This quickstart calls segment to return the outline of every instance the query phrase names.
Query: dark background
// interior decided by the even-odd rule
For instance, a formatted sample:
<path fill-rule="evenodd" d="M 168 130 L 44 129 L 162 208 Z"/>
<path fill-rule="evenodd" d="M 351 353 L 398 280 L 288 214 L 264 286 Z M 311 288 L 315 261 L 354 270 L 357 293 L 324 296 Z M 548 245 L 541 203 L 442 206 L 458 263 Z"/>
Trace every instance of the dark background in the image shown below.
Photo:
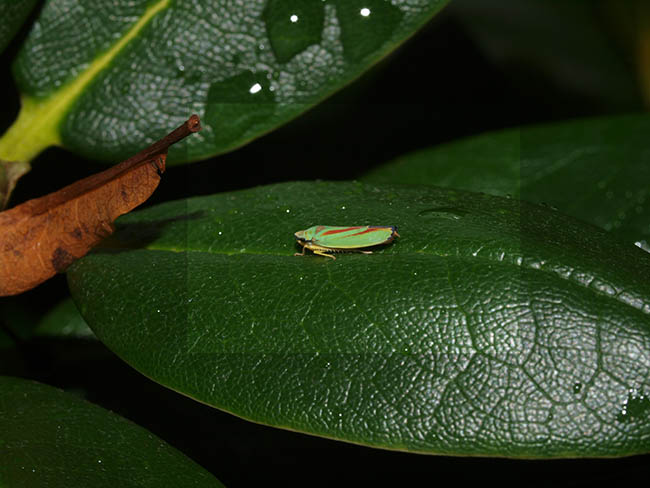
<path fill-rule="evenodd" d="M 477 13 L 462 7 L 450 8 L 364 76 L 300 118 L 234 152 L 190 165 L 168 168 L 160 186 L 146 205 L 196 195 L 235 190 L 275 182 L 303 179 L 350 179 L 401 154 L 490 130 L 578 117 L 644 110 L 636 87 L 632 58 L 602 9 L 586 20 L 603 29 L 610 56 L 621 58 L 613 82 L 590 83 L 612 69 L 589 57 L 577 55 L 569 37 L 565 52 L 516 54 L 485 48 L 484 39 L 475 29 Z M 245 486 L 261 481 L 289 486 L 349 485 L 369 481 L 379 485 L 452 484 L 457 486 L 498 483 L 502 486 L 582 486 L 625 485 L 646 478 L 649 455 L 622 459 L 535 461 L 427 456 L 373 449 L 253 424 L 185 398 L 143 377 L 95 341 L 16 338 L 20 345 L 17 357 L 4 357 L 1 373 L 31 378 L 74 392 L 143 426 L 198 462 L 230 487 Z M 50 148 L 34 161 L 32 171 L 20 181 L 11 204 L 40 196 L 104 168 L 59 148 Z M 64 276 L 59 276 L 45 284 L 4 304 L 24 320 L 34 320 L 68 294 Z M 0 57 L 0 81 L 3 85 L 0 131 L 10 125 L 19 108 L 18 93 L 11 79 L 9 64 L 25 35 L 26 28 Z M 548 56 L 554 54 L 568 64 L 568 72 L 549 77 Z M 568 33 L 549 16 L 546 34 L 560 38 Z M 505 20 L 493 30 L 498 34 L 509 21 Z M 566 12 L 556 11 L 557 16 L 566 19 Z M 506 12 L 492 12 L 493 20 Z M 530 8 L 523 17 L 532 16 Z"/>

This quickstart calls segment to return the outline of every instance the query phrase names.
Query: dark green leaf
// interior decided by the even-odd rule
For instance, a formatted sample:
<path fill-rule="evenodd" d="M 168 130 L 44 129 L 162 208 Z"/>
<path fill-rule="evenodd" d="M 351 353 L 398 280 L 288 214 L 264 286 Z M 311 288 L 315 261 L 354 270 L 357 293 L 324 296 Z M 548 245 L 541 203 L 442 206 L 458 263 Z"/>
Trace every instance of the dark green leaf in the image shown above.
<path fill-rule="evenodd" d="M 601 227 L 650 251 L 650 152 L 648 148 L 648 135 L 650 131 L 650 117 L 644 114 L 614 117 L 587 119 L 485 134 L 407 155 L 368 174 L 364 179 L 368 181 L 434 185 L 518 197 L 531 202 L 551 205 L 563 212 Z"/>
<path fill-rule="evenodd" d="M 650 391 L 650 255 L 631 245 L 625 246 L 604 231 L 545 208 L 505 198 L 435 188 L 323 182 L 283 184 L 165 204 L 125 216 L 110 247 L 87 256 L 71 267 L 68 277 L 73 297 L 97 337 L 135 368 L 164 385 L 206 403 L 258 422 L 378 447 L 432 453 L 526 457 L 618 456 L 650 451 L 650 414 L 645 398 Z M 397 225 L 402 238 L 371 255 L 341 253 L 336 260 L 310 255 L 296 258 L 293 232 L 314 225 Z M 629 405 L 641 405 L 632 414 Z"/>
<path fill-rule="evenodd" d="M 62 338 L 95 339 L 94 335 L 79 313 L 72 299 L 68 297 L 53 305 L 40 308 L 34 307 L 35 296 L 25 294 L 11 297 L 3 297 L 0 301 L 0 320 L 14 336 L 23 341 L 28 341 L 35 336 L 45 337 L 50 336 Z"/>
<path fill-rule="evenodd" d="M 0 376 L 0 479 L 5 487 L 111 487 L 217 487 L 222 486 L 216 479 L 188 458 L 147 431 L 125 419 L 63 391 L 31 381 Z"/>
<path fill-rule="evenodd" d="M 76 1 L 54 0 L 46 3 L 13 68 L 23 97 L 23 109 L 19 118 L 0 143 L 0 161 L 26 162 L 50 144 L 61 144 L 93 159 L 119 160 L 133 153 L 184 121 L 193 111 L 204 120 L 204 132 L 170 151 L 171 160 L 178 162 L 199 159 L 236 148 L 299 115 L 358 76 L 411 35 L 445 5 L 448 0 L 343 0 L 254 0 L 243 2 L 220 0 L 116 0 L 109 3 L 100 0 Z"/>
<path fill-rule="evenodd" d="M 66 298 L 60 302 L 46 314 L 42 318 L 33 332 L 34 335 L 41 336 L 68 337 L 82 339 L 95 339 L 95 336 L 81 316 L 76 306 L 71 298 Z"/>
<path fill-rule="evenodd" d="M 37 2 L 37 0 L 0 0 L 0 51 L 1 53 L 19 29 Z"/>

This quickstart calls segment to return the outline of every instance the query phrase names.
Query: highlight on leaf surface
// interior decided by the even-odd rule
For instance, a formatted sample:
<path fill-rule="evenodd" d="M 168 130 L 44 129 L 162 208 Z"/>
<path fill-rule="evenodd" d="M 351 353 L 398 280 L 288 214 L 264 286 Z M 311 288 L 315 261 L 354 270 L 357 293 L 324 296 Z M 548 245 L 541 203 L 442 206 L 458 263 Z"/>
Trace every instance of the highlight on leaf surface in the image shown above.
<path fill-rule="evenodd" d="M 83 179 L 46 196 L 30 200 L 9 210 L 0 213 L 0 296 L 14 295 L 28 290 L 64 270 L 75 260 L 83 256 L 104 238 L 113 232 L 112 222 L 121 215 L 127 213 L 148 199 L 158 185 L 165 166 L 169 146 L 191 134 L 200 130 L 199 116 L 193 115 L 185 123 L 163 138 L 134 156 L 107 170 Z"/>
<path fill-rule="evenodd" d="M 512 197 L 552 207 L 561 212 L 602 228 L 643 249 L 648 249 L 650 241 L 650 207 L 647 203 L 649 193 L 648 184 L 650 180 L 650 153 L 647 142 L 650 131 L 650 116 L 646 114 L 626 114 L 622 115 L 578 119 L 557 123 L 518 127 L 481 134 L 406 154 L 364 175 L 361 180 L 376 183 L 430 185 Z"/>
<path fill-rule="evenodd" d="M 118 231 L 107 245 L 75 262 L 67 272 L 71 295 L 85 321 L 104 345 L 147 377 L 196 400 L 259 423 L 375 447 L 424 453 L 532 458 L 622 456 L 650 452 L 650 255 L 598 228 L 545 207 L 514 199 L 421 185 L 371 185 L 358 182 L 292 182 L 169 202 L 127 214 L 118 221 Z M 352 254 L 339 259 L 293 257 L 297 247 L 290 234 L 308 223 L 398 224 L 401 237 L 370 256 Z M 148 239 L 134 244 L 131 232 L 144 229 Z"/>
<path fill-rule="evenodd" d="M 206 131 L 171 151 L 170 164 L 189 162 L 231 151 L 293 119 L 358 77 L 412 35 L 441 10 L 449 0 L 403 0 L 287 1 L 252 0 L 240 2 L 221 0 L 171 1 L 167 0 L 53 0 L 44 3 L 13 64 L 13 75 L 21 97 L 20 114 L 5 134 L 0 135 L 0 162 L 5 165 L 17 165 L 28 171 L 30 161 L 49 145 L 61 146 L 83 156 L 117 162 L 134 153 L 161 130 L 182 121 L 188 106 L 201 115 Z M 0 163 L 0 200 L 20 176 L 16 171 L 5 177 Z M 136 118 L 124 117 L 125 107 L 145 107 Z M 0 9 L 0 26 L 4 19 Z"/>

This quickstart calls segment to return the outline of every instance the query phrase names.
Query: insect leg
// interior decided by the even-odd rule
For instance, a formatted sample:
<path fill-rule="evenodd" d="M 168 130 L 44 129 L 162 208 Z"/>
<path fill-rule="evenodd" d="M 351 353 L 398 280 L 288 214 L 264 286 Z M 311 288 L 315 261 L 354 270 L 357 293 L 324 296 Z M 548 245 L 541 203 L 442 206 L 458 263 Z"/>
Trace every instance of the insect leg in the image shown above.
<path fill-rule="evenodd" d="M 334 255 L 330 254 L 328 254 L 318 249 L 312 249 L 313 253 L 319 255 L 331 258 L 335 260 L 336 258 Z"/>

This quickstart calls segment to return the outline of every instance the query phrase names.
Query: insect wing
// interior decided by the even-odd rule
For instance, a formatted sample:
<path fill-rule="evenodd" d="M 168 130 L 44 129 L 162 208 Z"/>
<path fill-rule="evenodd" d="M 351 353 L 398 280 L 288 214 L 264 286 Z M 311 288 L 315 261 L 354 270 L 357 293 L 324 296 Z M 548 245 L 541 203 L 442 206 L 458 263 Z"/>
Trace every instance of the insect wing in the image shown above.
<path fill-rule="evenodd" d="M 319 226 L 313 238 L 312 242 L 317 245 L 328 248 L 335 249 L 353 249 L 373 246 L 391 242 L 394 238 L 396 234 L 396 228 L 393 226 L 365 226 L 345 227 Z"/>

